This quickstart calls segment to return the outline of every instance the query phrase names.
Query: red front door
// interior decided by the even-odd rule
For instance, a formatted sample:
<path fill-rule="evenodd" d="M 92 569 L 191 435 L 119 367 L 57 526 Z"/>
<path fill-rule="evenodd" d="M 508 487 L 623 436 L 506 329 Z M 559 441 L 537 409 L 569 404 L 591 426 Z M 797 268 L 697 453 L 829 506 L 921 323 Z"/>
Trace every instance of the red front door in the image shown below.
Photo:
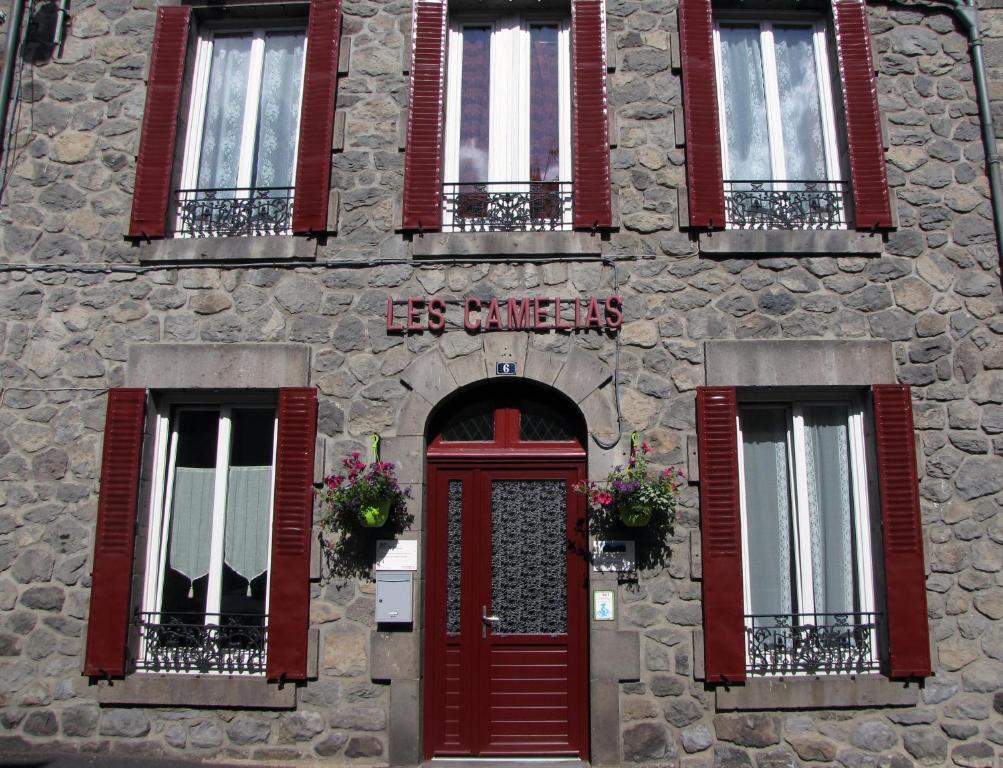
<path fill-rule="evenodd" d="M 495 440 L 494 448 L 452 450 L 435 443 L 429 452 L 425 672 L 424 747 L 425 757 L 455 755 L 562 755 L 588 757 L 586 566 L 584 556 L 584 503 L 571 487 L 585 477 L 584 455 L 541 444 L 500 448 Z"/>

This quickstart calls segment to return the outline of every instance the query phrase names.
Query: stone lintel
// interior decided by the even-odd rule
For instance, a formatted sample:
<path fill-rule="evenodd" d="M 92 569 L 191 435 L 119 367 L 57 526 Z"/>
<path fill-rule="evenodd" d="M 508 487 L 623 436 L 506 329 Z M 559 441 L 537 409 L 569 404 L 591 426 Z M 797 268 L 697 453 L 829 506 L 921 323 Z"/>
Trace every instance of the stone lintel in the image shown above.
<path fill-rule="evenodd" d="M 883 240 L 880 233 L 870 233 L 847 230 L 729 230 L 699 233 L 699 249 L 702 254 L 729 255 L 735 254 L 786 255 L 792 254 L 805 255 L 880 255 L 883 251 Z"/>
<path fill-rule="evenodd" d="M 601 236 L 583 232 L 485 232 L 481 233 L 434 233 L 415 236 L 412 242 L 413 257 L 453 256 L 458 257 L 556 255 L 601 255 L 602 243 Z"/>
<path fill-rule="evenodd" d="M 212 344 L 158 344 L 138 344 L 130 346 L 125 380 L 128 387 L 140 387 L 163 390 L 170 389 L 273 389 L 281 387 L 308 387 L 310 376 L 310 349 L 307 345 L 291 344 L 224 343 Z"/>
<path fill-rule="evenodd" d="M 294 709 L 296 705 L 296 685 L 291 683 L 280 685 L 269 683 L 264 679 L 238 676 L 166 675 L 136 673 L 121 680 L 97 682 L 97 697 L 98 704 L 110 706 L 131 705 L 255 709 Z"/>
<path fill-rule="evenodd" d="M 781 710 L 800 709 L 867 708 L 881 706 L 916 706 L 919 701 L 919 686 L 915 683 L 896 682 L 875 675 L 822 677 L 818 678 L 786 678 L 750 679 L 743 685 L 716 688 L 716 710 Z"/>
<path fill-rule="evenodd" d="M 886 341 L 840 340 L 744 340 L 740 341 L 708 341 L 705 345 L 707 386 L 863 386 L 896 382 L 891 342 Z"/>
<path fill-rule="evenodd" d="M 256 236 L 249 237 L 171 238 L 156 240 L 140 245 L 139 258 L 141 262 L 228 261 L 243 260 L 260 261 L 311 260 L 316 258 L 317 241 L 300 236 Z"/>

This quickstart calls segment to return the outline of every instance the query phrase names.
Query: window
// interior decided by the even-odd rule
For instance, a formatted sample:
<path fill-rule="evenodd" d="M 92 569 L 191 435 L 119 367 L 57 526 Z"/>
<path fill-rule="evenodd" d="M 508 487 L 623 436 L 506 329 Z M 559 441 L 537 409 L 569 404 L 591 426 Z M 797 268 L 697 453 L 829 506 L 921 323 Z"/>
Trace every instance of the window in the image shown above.
<path fill-rule="evenodd" d="M 678 12 L 683 91 L 689 227 L 701 229 L 777 229 L 796 230 L 892 228 L 894 221 L 888 187 L 866 7 L 864 0 L 809 0 L 785 11 L 764 3 L 740 4 L 727 0 L 680 0 Z"/>
<path fill-rule="evenodd" d="M 140 640 L 137 668 L 150 671 L 263 673 L 266 648 L 268 585 L 276 419 L 274 406 L 248 404 L 223 406 L 177 405 L 156 416 L 156 463 L 142 613 L 139 618 Z"/>
<path fill-rule="evenodd" d="M 279 387 L 252 399 L 242 393 L 212 401 L 197 392 L 165 398 L 141 388 L 110 389 L 106 414 L 84 675 L 119 678 L 136 671 L 245 674 L 285 680 L 306 680 L 310 563 L 317 401 L 314 387 Z M 197 346 L 154 356 L 161 362 L 223 359 L 210 379 L 218 383 L 232 379 L 232 355 Z M 244 379 L 267 381 L 270 375 L 240 370 Z M 267 357 L 276 363 L 297 357 L 280 352 Z M 143 456 L 150 468 L 140 495 Z M 200 380 L 207 371 L 200 369 L 191 378 Z M 138 367 L 133 376 L 146 376 Z"/>
<path fill-rule="evenodd" d="M 450 24 L 445 143 L 444 228 L 459 231 L 565 229 L 571 226 L 570 78 L 569 31 L 566 19 L 552 21 L 511 17 L 486 21 L 454 21 Z"/>
<path fill-rule="evenodd" d="M 186 5 L 160 5 L 157 12 L 128 236 L 144 240 L 174 236 L 185 238 L 288 234 L 327 234 L 331 160 L 341 21 L 341 0 L 313 0 L 307 5 L 263 4 L 194 9 Z M 308 9 L 308 17 L 296 20 L 296 8 Z"/>
<path fill-rule="evenodd" d="M 877 616 L 874 603 L 868 463 L 862 406 L 855 400 L 749 403 L 738 406 L 739 469 L 742 523 L 742 556 L 748 668 L 752 674 L 809 674 L 870 671 L 878 668 Z"/>
<path fill-rule="evenodd" d="M 735 228 L 832 229 L 846 226 L 846 198 L 836 134 L 836 113 L 831 82 L 826 26 L 821 22 L 761 22 L 717 21 L 714 34 L 723 164 L 726 224 Z"/>
<path fill-rule="evenodd" d="M 612 226 L 606 81 L 606 39 L 605 6 L 603 0 L 569 0 L 570 15 L 559 6 L 548 6 L 549 16 L 515 16 L 507 3 L 503 14 L 485 15 L 485 6 L 471 0 L 414 0 L 411 69 L 401 228 L 411 231 L 515 231 L 565 229 L 595 230 Z"/>
<path fill-rule="evenodd" d="M 824 389 L 812 386 L 792 391 L 794 398 L 777 400 L 775 389 L 757 385 L 699 387 L 697 401 L 703 601 L 704 663 L 708 683 L 743 683 L 751 675 L 817 675 L 879 671 L 893 678 L 925 677 L 931 674 L 921 527 L 910 388 L 902 385 L 874 384 L 867 387 Z M 761 347 L 714 349 L 711 380 L 772 378 L 776 366 L 717 367 L 759 348 L 769 363 L 782 352 Z M 801 362 L 862 359 L 863 349 L 829 350 L 820 341 L 815 350 L 803 350 Z"/>
<path fill-rule="evenodd" d="M 304 29 L 275 29 L 229 30 L 212 28 L 199 31 L 192 77 L 192 90 L 179 189 L 174 200 L 177 209 L 176 234 L 183 237 L 236 234 L 290 234 L 306 39 Z"/>

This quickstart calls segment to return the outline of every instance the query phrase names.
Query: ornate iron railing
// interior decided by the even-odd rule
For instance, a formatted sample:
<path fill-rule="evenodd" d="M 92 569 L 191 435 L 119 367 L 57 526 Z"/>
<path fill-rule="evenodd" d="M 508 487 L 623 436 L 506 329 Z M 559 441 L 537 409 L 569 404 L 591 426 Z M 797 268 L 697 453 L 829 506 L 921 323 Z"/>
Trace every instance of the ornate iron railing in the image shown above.
<path fill-rule="evenodd" d="M 139 613 L 136 623 L 140 633 L 140 648 L 137 670 L 160 672 L 209 672 L 255 674 L 263 673 L 265 669 L 267 642 L 267 616 L 261 614 L 145 613 Z"/>
<path fill-rule="evenodd" d="M 176 220 L 175 235 L 181 237 L 213 237 L 277 235 L 291 234 L 291 229 L 294 187 L 260 187 L 255 188 L 205 189 L 177 190 L 176 195 Z"/>
<path fill-rule="evenodd" d="M 789 615 L 746 615 L 747 671 L 755 675 L 778 675 L 852 673 L 878 670 L 877 636 L 879 614 L 871 613 L 827 614 L 809 613 Z"/>
<path fill-rule="evenodd" d="M 565 230 L 572 228 L 572 183 L 568 182 L 525 182 L 459 183 L 443 185 L 443 231 L 464 232 Z"/>
<path fill-rule="evenodd" d="M 782 181 L 760 180 L 729 180 L 724 182 L 725 220 L 728 227 L 738 229 L 770 229 L 817 230 L 846 228 L 848 223 L 847 207 L 848 183 L 840 181 Z"/>

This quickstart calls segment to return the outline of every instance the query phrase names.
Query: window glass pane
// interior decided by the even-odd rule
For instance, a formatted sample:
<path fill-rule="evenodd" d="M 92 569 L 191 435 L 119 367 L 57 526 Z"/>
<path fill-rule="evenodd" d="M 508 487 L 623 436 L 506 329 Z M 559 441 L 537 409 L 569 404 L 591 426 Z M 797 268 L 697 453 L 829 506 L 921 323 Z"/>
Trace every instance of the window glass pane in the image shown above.
<path fill-rule="evenodd" d="M 841 405 L 813 405 L 804 407 L 806 454 L 806 471 L 808 482 L 808 510 L 810 523 L 812 575 L 814 588 L 815 611 L 819 613 L 843 613 L 855 611 L 855 595 L 854 578 L 856 558 L 853 545 L 851 490 L 851 475 L 848 436 L 848 408 Z"/>
<path fill-rule="evenodd" d="M 788 421 L 786 408 L 748 408 L 740 410 L 748 560 L 752 614 L 784 615 L 794 612 L 792 590 L 794 561 L 792 555 L 791 497 L 789 479 L 787 433 Z"/>
<path fill-rule="evenodd" d="M 558 48 L 559 30 L 557 25 L 531 26 L 530 35 L 530 155 L 529 181 L 560 181 L 560 130 L 558 64 Z"/>
<path fill-rule="evenodd" d="M 564 415 L 541 403 L 523 400 L 520 405 L 520 441 L 566 441 L 574 438 L 571 427 Z"/>
<path fill-rule="evenodd" d="M 567 555 L 566 484 L 560 480 L 494 480 L 491 488 L 492 560 L 492 595 L 491 612 L 501 620 L 494 627 L 494 632 L 508 634 L 545 634 L 566 632 L 566 559 Z"/>
<path fill-rule="evenodd" d="M 770 147 L 760 41 L 759 27 L 721 25 L 720 30 L 721 63 L 724 97 L 724 115 L 726 130 L 726 147 L 730 179 L 737 180 L 763 180 L 772 178 Z"/>
<path fill-rule="evenodd" d="M 462 554 L 462 516 L 463 482 L 459 480 L 450 480 L 448 484 L 447 521 L 447 623 L 446 632 L 451 633 L 459 633 L 461 628 L 461 576 Z"/>
<path fill-rule="evenodd" d="M 198 189 L 235 188 L 237 181 L 252 39 L 251 35 L 235 36 L 215 36 L 213 44 L 198 177 Z"/>
<path fill-rule="evenodd" d="M 218 426 L 218 411 L 183 410 L 177 414 L 175 461 L 175 471 L 171 486 L 169 536 L 161 606 L 163 614 L 188 613 L 202 614 L 205 610 L 210 556 Z M 196 623 L 202 623 L 202 616 L 191 619 Z"/>
<path fill-rule="evenodd" d="M 304 45 L 304 32 L 272 33 L 266 36 L 258 117 L 255 159 L 252 187 L 289 187 L 293 185 L 293 171 L 298 132 Z"/>
<path fill-rule="evenodd" d="M 489 179 L 488 165 L 490 99 L 490 48 L 491 30 L 485 27 L 464 27 L 462 31 L 463 44 L 459 141 L 459 182 L 484 182 Z"/>
<path fill-rule="evenodd" d="M 273 409 L 232 409 L 231 416 L 230 466 L 228 472 L 224 535 L 224 558 L 221 601 L 221 613 L 264 614 L 266 596 L 272 477 L 272 450 L 275 415 Z"/>
<path fill-rule="evenodd" d="M 806 27 L 777 27 L 773 29 L 780 103 L 782 135 L 787 178 L 791 180 L 824 180 L 826 176 L 824 136 L 814 46 L 814 29 Z"/>
<path fill-rule="evenodd" d="M 450 442 L 461 441 L 492 441 L 494 437 L 494 404 L 490 401 L 472 403 L 463 407 L 451 417 L 442 431 L 442 440 Z"/>

